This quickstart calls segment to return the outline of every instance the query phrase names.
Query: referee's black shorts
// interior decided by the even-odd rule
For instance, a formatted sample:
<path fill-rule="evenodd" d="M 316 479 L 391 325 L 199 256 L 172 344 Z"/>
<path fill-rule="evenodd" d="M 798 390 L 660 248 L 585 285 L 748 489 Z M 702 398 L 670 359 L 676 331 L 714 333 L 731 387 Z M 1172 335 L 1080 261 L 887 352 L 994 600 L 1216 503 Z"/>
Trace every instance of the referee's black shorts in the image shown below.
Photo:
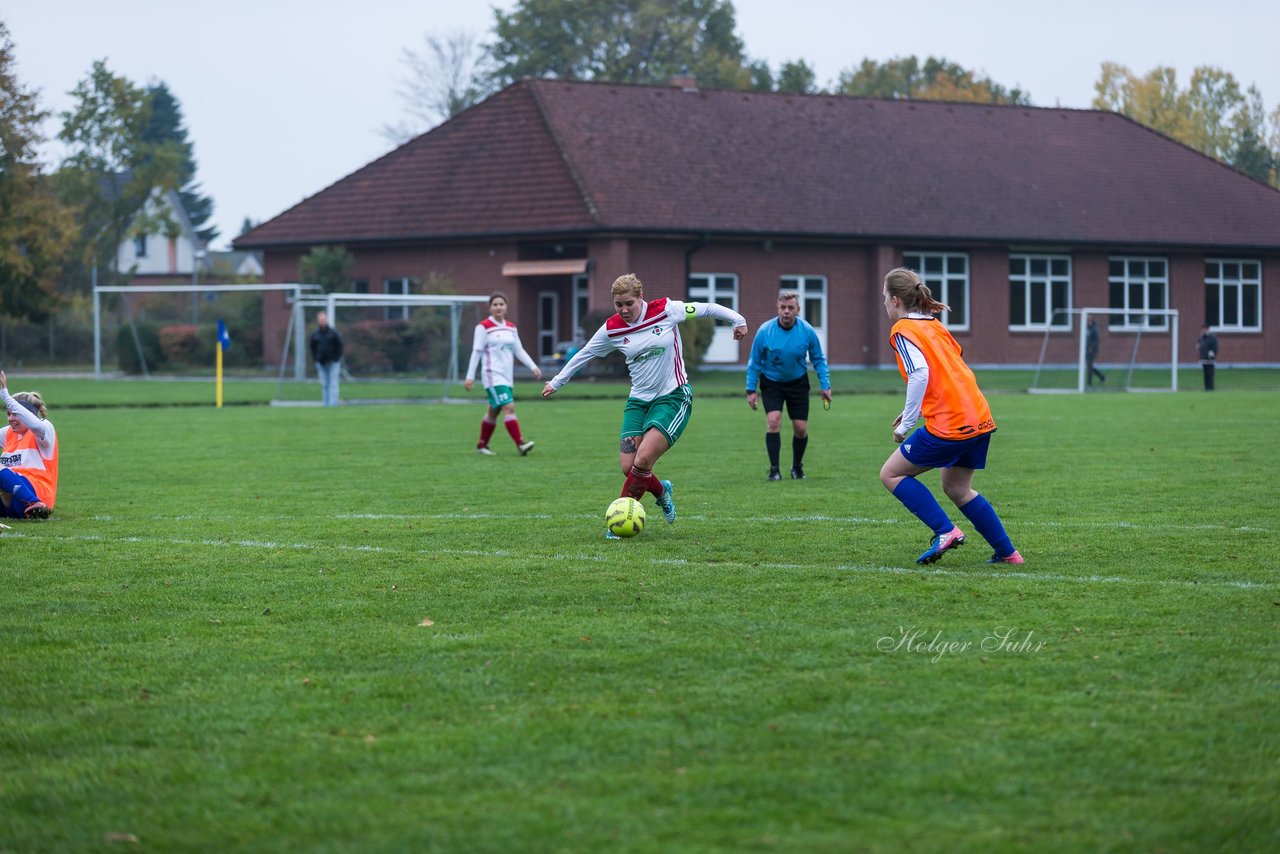
<path fill-rule="evenodd" d="M 787 414 L 792 421 L 808 421 L 810 398 L 810 385 L 808 373 L 794 380 L 782 382 L 774 382 L 762 374 L 760 378 L 760 390 L 765 412 L 781 411 L 785 401 Z"/>

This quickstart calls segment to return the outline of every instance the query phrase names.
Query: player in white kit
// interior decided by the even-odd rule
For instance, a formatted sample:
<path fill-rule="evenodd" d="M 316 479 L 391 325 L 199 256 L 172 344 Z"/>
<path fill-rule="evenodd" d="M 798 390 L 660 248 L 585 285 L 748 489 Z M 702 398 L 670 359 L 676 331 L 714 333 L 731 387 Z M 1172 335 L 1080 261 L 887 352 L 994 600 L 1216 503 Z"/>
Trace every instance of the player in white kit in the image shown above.
<path fill-rule="evenodd" d="M 747 333 L 746 320 L 735 311 L 713 303 L 692 303 L 661 298 L 645 302 L 642 283 L 633 273 L 618 277 L 611 289 L 615 313 L 543 388 L 543 398 L 550 397 L 591 360 L 617 350 L 624 355 L 632 381 L 620 430 L 619 464 L 626 478 L 620 495 L 640 499 L 647 492 L 654 496 L 669 525 L 677 519 L 671 481 L 658 479 L 652 472 L 657 461 L 677 440 L 687 425 L 692 411 L 693 393 L 687 379 L 678 324 L 689 318 L 708 316 L 732 323 L 734 340 L 741 340 Z"/>
<path fill-rule="evenodd" d="M 505 319 L 508 306 L 505 294 L 493 293 L 489 301 L 490 316 L 475 327 L 472 353 L 464 385 L 469 392 L 474 386 L 478 368 L 482 367 L 481 379 L 488 398 L 488 406 L 482 420 L 477 450 L 479 454 L 489 456 L 495 453 L 489 446 L 489 441 L 495 429 L 498 412 L 502 412 L 505 426 L 521 455 L 527 455 L 535 443 L 523 438 L 514 407 L 514 362 L 517 357 L 533 372 L 535 379 L 541 379 L 541 369 L 522 346 L 515 325 Z"/>

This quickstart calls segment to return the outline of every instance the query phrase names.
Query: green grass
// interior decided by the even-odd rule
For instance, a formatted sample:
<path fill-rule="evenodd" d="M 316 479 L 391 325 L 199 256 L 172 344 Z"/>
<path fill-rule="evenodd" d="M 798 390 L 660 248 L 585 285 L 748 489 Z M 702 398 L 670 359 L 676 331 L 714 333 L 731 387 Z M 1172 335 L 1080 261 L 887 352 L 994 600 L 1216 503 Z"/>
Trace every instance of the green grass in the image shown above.
<path fill-rule="evenodd" d="M 733 393 L 741 376 L 707 377 L 689 431 L 658 469 L 675 482 L 680 521 L 667 527 L 650 503 L 649 527 L 634 541 L 604 542 L 601 514 L 620 486 L 615 444 L 622 390 L 600 385 L 610 399 L 537 400 L 522 386 L 521 421 L 537 449 L 522 459 L 500 430 L 494 459 L 472 453 L 481 406 L 78 408 L 74 405 L 195 400 L 180 383 L 94 385 L 73 380 L 11 383 L 45 391 L 63 448 L 59 503 L 52 519 L 0 531 L 5 562 L 0 614 L 0 851 L 129 850 L 1003 851 L 1007 850 L 1268 851 L 1280 846 L 1280 590 L 1274 473 L 1280 403 L 1272 393 L 1235 391 L 1170 395 L 992 396 L 1000 430 L 976 486 L 993 501 L 1029 563 L 993 569 L 979 537 L 929 569 L 913 565 L 929 536 L 877 483 L 902 390 L 842 397 L 812 415 L 807 481 L 764 482 L 763 418 Z M 909 631 L 953 645 L 945 652 L 893 647 Z M 1003 628 L 1021 648 L 991 650 Z"/>

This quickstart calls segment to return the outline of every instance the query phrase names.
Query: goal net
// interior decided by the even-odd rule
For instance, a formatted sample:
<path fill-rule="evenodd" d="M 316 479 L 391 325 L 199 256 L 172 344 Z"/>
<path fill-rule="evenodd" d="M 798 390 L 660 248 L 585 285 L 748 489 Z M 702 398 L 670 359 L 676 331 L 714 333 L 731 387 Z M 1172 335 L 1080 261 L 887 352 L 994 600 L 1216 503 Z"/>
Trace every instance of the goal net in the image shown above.
<path fill-rule="evenodd" d="M 1084 393 L 1087 388 L 1135 392 L 1158 391 L 1178 391 L 1177 352 L 1179 312 L 1173 309 L 1118 309 L 1106 307 L 1054 310 L 1051 326 L 1046 330 L 1030 391 L 1034 393 Z"/>
<path fill-rule="evenodd" d="M 301 311 L 294 314 L 285 338 L 302 335 L 304 349 L 317 311 L 326 310 L 331 325 L 342 334 L 344 343 L 340 396 L 344 403 L 433 402 L 447 401 L 458 395 L 470 356 L 474 325 L 486 316 L 488 296 L 440 294 L 394 294 L 332 293 L 304 297 L 299 301 Z M 275 401 L 278 405 L 318 403 L 321 395 L 314 385 L 300 387 L 285 383 L 283 364 Z M 308 380 L 315 380 L 315 367 L 307 355 L 305 370 Z"/>

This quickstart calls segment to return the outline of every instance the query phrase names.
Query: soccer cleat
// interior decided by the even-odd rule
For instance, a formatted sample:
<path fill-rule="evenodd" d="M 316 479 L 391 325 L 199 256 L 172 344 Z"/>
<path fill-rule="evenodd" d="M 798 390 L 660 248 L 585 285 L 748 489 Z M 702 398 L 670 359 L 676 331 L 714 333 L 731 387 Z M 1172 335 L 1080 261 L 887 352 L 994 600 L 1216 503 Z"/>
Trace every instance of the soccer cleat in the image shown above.
<path fill-rule="evenodd" d="M 530 440 L 518 444 L 518 450 L 520 455 L 523 456 L 527 455 L 533 448 L 535 443 Z"/>
<path fill-rule="evenodd" d="M 47 519 L 51 513 L 51 509 L 44 503 L 40 501 L 34 501 L 27 505 L 24 511 L 24 517 L 27 519 Z"/>
<path fill-rule="evenodd" d="M 485 456 L 491 456 L 496 455 L 496 452 L 486 446 L 481 446 L 476 449 L 477 454 Z"/>
<path fill-rule="evenodd" d="M 658 503 L 664 515 L 665 521 L 669 524 L 673 524 L 676 520 L 677 516 L 673 496 L 673 484 L 668 480 L 662 480 L 663 492 L 658 501 Z"/>
<path fill-rule="evenodd" d="M 793 466 L 790 473 L 791 478 L 797 480 L 805 479 L 805 474 L 802 466 Z"/>
<path fill-rule="evenodd" d="M 930 564 L 940 559 L 944 552 L 964 544 L 965 536 L 958 527 L 954 527 L 951 531 L 943 535 L 935 535 L 930 546 L 917 560 L 917 564 Z"/>
<path fill-rule="evenodd" d="M 991 558 L 986 561 L 989 564 L 1005 563 L 1006 564 L 1016 564 L 1020 565 L 1025 563 L 1024 559 L 1017 550 L 1004 557 L 993 554 Z"/>
<path fill-rule="evenodd" d="M 606 528 L 605 535 L 605 540 L 619 540 L 624 539 Z"/>
<path fill-rule="evenodd" d="M 775 467 L 770 469 L 767 479 L 769 481 L 780 481 L 782 478 L 780 471 L 778 468 Z"/>

